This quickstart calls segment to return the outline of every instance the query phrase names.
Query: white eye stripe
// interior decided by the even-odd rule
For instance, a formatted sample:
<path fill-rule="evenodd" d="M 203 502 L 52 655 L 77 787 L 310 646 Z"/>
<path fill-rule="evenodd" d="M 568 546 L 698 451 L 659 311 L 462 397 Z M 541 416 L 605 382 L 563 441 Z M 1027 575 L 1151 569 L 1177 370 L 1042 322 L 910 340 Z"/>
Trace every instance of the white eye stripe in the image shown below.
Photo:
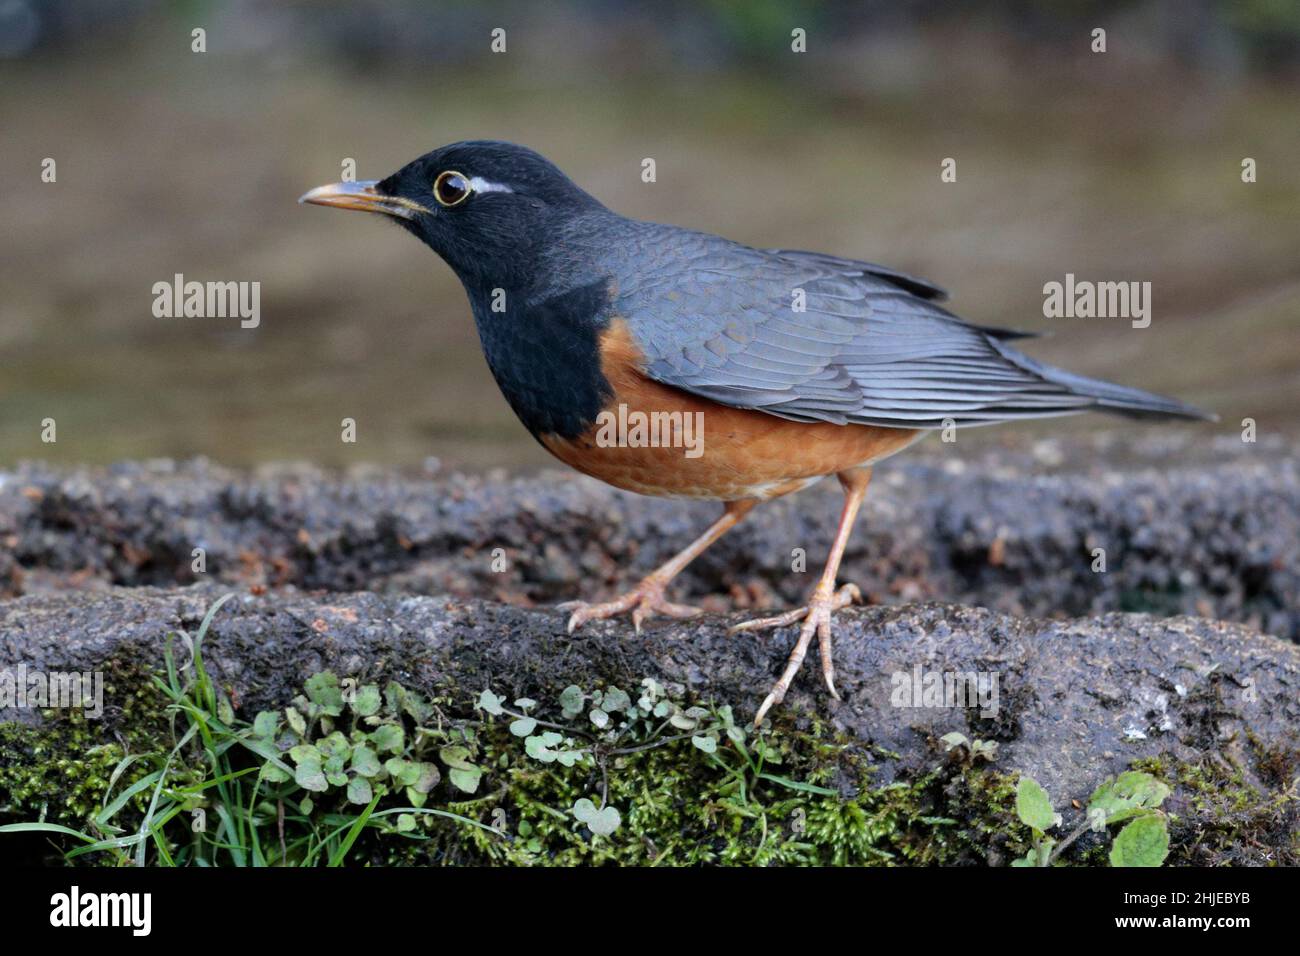
<path fill-rule="evenodd" d="M 514 193 L 513 189 L 504 184 L 492 182 L 479 177 L 472 177 L 469 181 L 471 187 L 474 192 L 495 192 Z"/>

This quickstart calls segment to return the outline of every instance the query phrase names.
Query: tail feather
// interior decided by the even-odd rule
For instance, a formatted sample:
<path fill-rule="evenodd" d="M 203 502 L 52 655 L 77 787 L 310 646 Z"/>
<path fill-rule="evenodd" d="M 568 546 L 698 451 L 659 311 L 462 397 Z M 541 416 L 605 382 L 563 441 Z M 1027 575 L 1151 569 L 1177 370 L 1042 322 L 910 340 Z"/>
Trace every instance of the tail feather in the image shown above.
<path fill-rule="evenodd" d="M 1219 421 L 1217 415 L 1176 399 L 1113 383 L 1076 374 L 1056 367 L 1043 364 L 1011 348 L 995 342 L 995 346 L 1004 356 L 1018 365 L 1038 375 L 1048 382 L 1063 388 L 1073 394 L 1094 399 L 1097 409 L 1136 418 L 1174 418 L 1203 421 Z"/>

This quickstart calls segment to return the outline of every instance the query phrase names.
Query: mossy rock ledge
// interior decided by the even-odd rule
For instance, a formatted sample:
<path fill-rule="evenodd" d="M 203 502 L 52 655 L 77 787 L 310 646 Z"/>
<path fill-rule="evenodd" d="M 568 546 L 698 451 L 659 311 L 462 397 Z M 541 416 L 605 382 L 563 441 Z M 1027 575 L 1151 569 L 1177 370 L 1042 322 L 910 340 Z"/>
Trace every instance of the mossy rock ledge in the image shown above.
<path fill-rule="evenodd" d="M 953 731 L 1000 744 L 992 769 L 1031 774 L 1059 801 L 1083 800 L 1103 778 L 1135 766 L 1154 771 L 1175 786 L 1167 807 L 1193 836 L 1207 828 L 1251 828 L 1249 841 L 1232 839 L 1213 858 L 1221 862 L 1294 862 L 1296 849 L 1300 648 L 1238 625 L 1187 617 L 1164 619 L 1120 613 L 1060 622 L 1017 618 L 977 608 L 930 604 L 849 609 L 836 622 L 837 702 L 825 693 L 814 661 L 804 669 L 777 718 L 778 727 L 806 727 L 819 714 L 836 734 L 870 755 L 873 786 L 915 779 L 945 761 L 938 738 Z M 646 676 L 682 686 L 690 699 L 733 704 L 738 716 L 750 715 L 785 660 L 790 635 L 731 635 L 725 626 L 739 616 L 657 624 L 637 635 L 624 623 L 596 623 L 569 637 L 561 613 L 494 603 L 414 596 L 302 593 L 291 588 L 232 599 L 217 613 L 202 649 L 207 670 L 246 716 L 287 703 L 311 675 L 324 670 L 381 683 L 389 679 L 449 698 L 466 715 L 485 686 L 504 694 L 554 701 L 568 684 L 636 686 Z M 182 629 L 192 634 L 220 588 L 198 586 L 184 589 L 147 588 L 30 596 L 0 604 L 0 666 L 59 671 L 105 670 L 112 686 L 95 733 L 106 742 L 122 735 L 140 674 L 163 657 L 164 635 Z M 893 674 L 924 672 L 996 674 L 999 690 L 995 715 L 969 708 L 897 707 Z M 39 712 L 9 709 L 0 720 L 38 723 Z"/>
<path fill-rule="evenodd" d="M 838 702 L 823 688 L 814 651 L 771 723 L 789 758 L 782 772 L 843 795 L 808 811 L 826 839 L 808 852 L 743 828 L 687 862 L 753 862 L 757 845 L 771 862 L 1007 863 L 1027 847 L 1011 805 L 1017 773 L 1034 777 L 1073 826 L 1094 789 L 1109 776 L 1139 768 L 1167 782 L 1171 864 L 1300 864 L 1300 475 L 1289 444 L 1171 430 L 953 448 L 932 441 L 879 469 L 840 576 L 861 586 L 869 603 L 837 614 L 834 640 Z M 206 669 L 240 718 L 283 707 L 320 671 L 383 686 L 390 680 L 437 698 L 449 719 L 481 730 L 498 769 L 492 787 L 525 781 L 504 803 L 555 818 L 603 780 L 541 779 L 511 734 L 475 707 L 483 689 L 553 707 L 566 687 L 637 689 L 647 677 L 670 687 L 674 698 L 750 718 L 784 664 L 793 631 L 731 634 L 728 625 L 800 601 L 832 535 L 839 500 L 832 482 L 759 508 L 676 581 L 671 598 L 699 603 L 707 614 L 691 621 L 652 620 L 639 635 L 626 620 L 592 623 L 570 637 L 557 601 L 610 596 L 662 561 L 717 513 L 708 503 L 644 500 L 571 475 L 481 476 L 360 469 L 341 476 L 303 465 L 235 472 L 201 460 L 68 468 L 29 464 L 0 472 L 0 671 L 102 671 L 105 714 L 95 721 L 0 702 L 0 823 L 53 818 L 74 826 L 93 813 L 121 754 L 171 746 L 157 675 L 169 633 L 195 634 L 207 608 L 229 593 L 202 645 Z M 557 829 L 537 861 L 644 862 L 635 845 L 703 846 L 718 832 L 709 806 L 678 827 L 680 809 L 717 782 L 716 768 L 684 739 L 607 783 L 625 802 L 629 832 L 622 849 Z M 900 685 L 971 674 L 996 678 L 997 709 L 900 699 Z M 483 862 L 503 857 L 471 839 L 414 862 Z M 990 761 L 945 747 L 951 733 L 999 745 Z M 1105 863 L 1105 840 L 1082 837 L 1064 862 Z M 633 804 L 643 785 L 654 791 L 655 823 L 638 822 Z M 775 802 L 772 823 L 787 827 L 795 804 Z M 792 555 L 806 552 L 807 572 L 792 574 Z"/>

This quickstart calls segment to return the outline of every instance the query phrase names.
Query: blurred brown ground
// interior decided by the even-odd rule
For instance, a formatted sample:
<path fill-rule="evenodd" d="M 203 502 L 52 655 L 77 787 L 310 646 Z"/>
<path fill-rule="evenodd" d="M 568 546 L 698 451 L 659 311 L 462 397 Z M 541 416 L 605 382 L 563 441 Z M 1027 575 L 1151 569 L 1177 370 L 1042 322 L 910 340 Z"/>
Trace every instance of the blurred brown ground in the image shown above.
<path fill-rule="evenodd" d="M 1207 434 L 1236 431 L 1248 415 L 1265 431 L 1300 432 L 1300 102 L 1295 81 L 1246 74 L 1228 82 L 1124 53 L 1125 34 L 1112 32 L 1112 54 L 1063 59 L 961 28 L 928 30 L 904 48 L 840 47 L 822 57 L 814 31 L 808 54 L 780 72 L 741 64 L 700 72 L 628 51 L 619 72 L 576 67 L 522 27 L 511 29 L 512 54 L 464 59 L 363 70 L 330 57 L 229 44 L 216 18 L 203 55 L 189 53 L 189 19 L 163 17 L 75 50 L 0 64 L 4 169 L 0 191 L 0 466 L 28 457 L 62 463 L 201 454 L 231 465 L 303 459 L 326 465 L 372 462 L 409 466 L 435 455 L 448 465 L 533 467 L 550 461 L 514 420 L 487 372 L 459 283 L 433 254 L 387 223 L 295 205 L 306 188 L 338 179 L 343 157 L 356 158 L 359 178 L 381 177 L 431 147 L 462 138 L 504 138 L 535 147 L 618 212 L 713 231 L 747 243 L 814 249 L 884 262 L 933 279 L 952 291 L 951 309 L 976 322 L 1052 332 L 1026 350 L 1050 363 L 1191 400 L 1224 416 Z M 1152 281 L 1154 322 L 1140 331 L 1121 319 L 1044 319 L 1042 286 L 1070 272 L 1087 279 Z M 151 286 L 180 272 L 188 279 L 261 281 L 261 328 L 243 332 L 235 319 L 154 319 Z M 1150 427 L 1090 416 L 1020 427 L 1023 432 Z M 357 419 L 359 443 L 340 443 L 339 420 Z M 957 183 L 939 183 L 940 159 L 957 158 Z M 57 158 L 58 183 L 40 183 L 40 161 Z M 1242 157 L 1258 160 L 1259 182 L 1241 183 Z M 658 183 L 640 182 L 641 158 L 657 159 Z M 40 421 L 57 419 L 58 444 L 40 442 Z M 1002 430 L 979 430 L 969 440 L 998 441 Z M 581 32 L 551 31 L 580 47 Z"/>

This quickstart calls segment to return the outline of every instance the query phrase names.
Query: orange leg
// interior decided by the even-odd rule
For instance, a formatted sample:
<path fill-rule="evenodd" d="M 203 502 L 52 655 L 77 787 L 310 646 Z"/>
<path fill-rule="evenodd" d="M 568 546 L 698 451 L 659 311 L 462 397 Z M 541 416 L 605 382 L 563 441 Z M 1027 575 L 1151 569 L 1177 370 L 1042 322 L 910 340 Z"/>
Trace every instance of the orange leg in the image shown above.
<path fill-rule="evenodd" d="M 703 612 L 697 608 L 668 602 L 664 596 L 665 588 L 684 568 L 744 517 L 758 502 L 754 499 L 725 502 L 724 512 L 700 537 L 641 581 L 634 589 L 608 602 L 594 604 L 580 601 L 569 602 L 559 605 L 559 610 L 572 610 L 567 629 L 571 633 L 587 621 L 608 618 L 632 610 L 634 627 L 639 634 L 643 620 L 658 613 L 677 618 L 693 617 Z"/>
<path fill-rule="evenodd" d="M 800 634 L 783 673 L 760 707 L 753 723 L 758 726 L 770 708 L 782 701 L 803 662 L 814 633 L 818 636 L 823 675 L 832 697 L 839 699 L 834 684 L 831 638 L 831 612 L 862 598 L 858 588 L 850 583 L 836 591 L 835 584 L 841 560 L 871 476 L 870 467 L 841 472 L 837 475 L 845 492 L 845 500 L 834 542 L 822 575 L 806 606 L 774 617 L 747 622 L 733 627 L 733 631 L 753 630 L 786 626 L 800 620 L 804 621 Z"/>

